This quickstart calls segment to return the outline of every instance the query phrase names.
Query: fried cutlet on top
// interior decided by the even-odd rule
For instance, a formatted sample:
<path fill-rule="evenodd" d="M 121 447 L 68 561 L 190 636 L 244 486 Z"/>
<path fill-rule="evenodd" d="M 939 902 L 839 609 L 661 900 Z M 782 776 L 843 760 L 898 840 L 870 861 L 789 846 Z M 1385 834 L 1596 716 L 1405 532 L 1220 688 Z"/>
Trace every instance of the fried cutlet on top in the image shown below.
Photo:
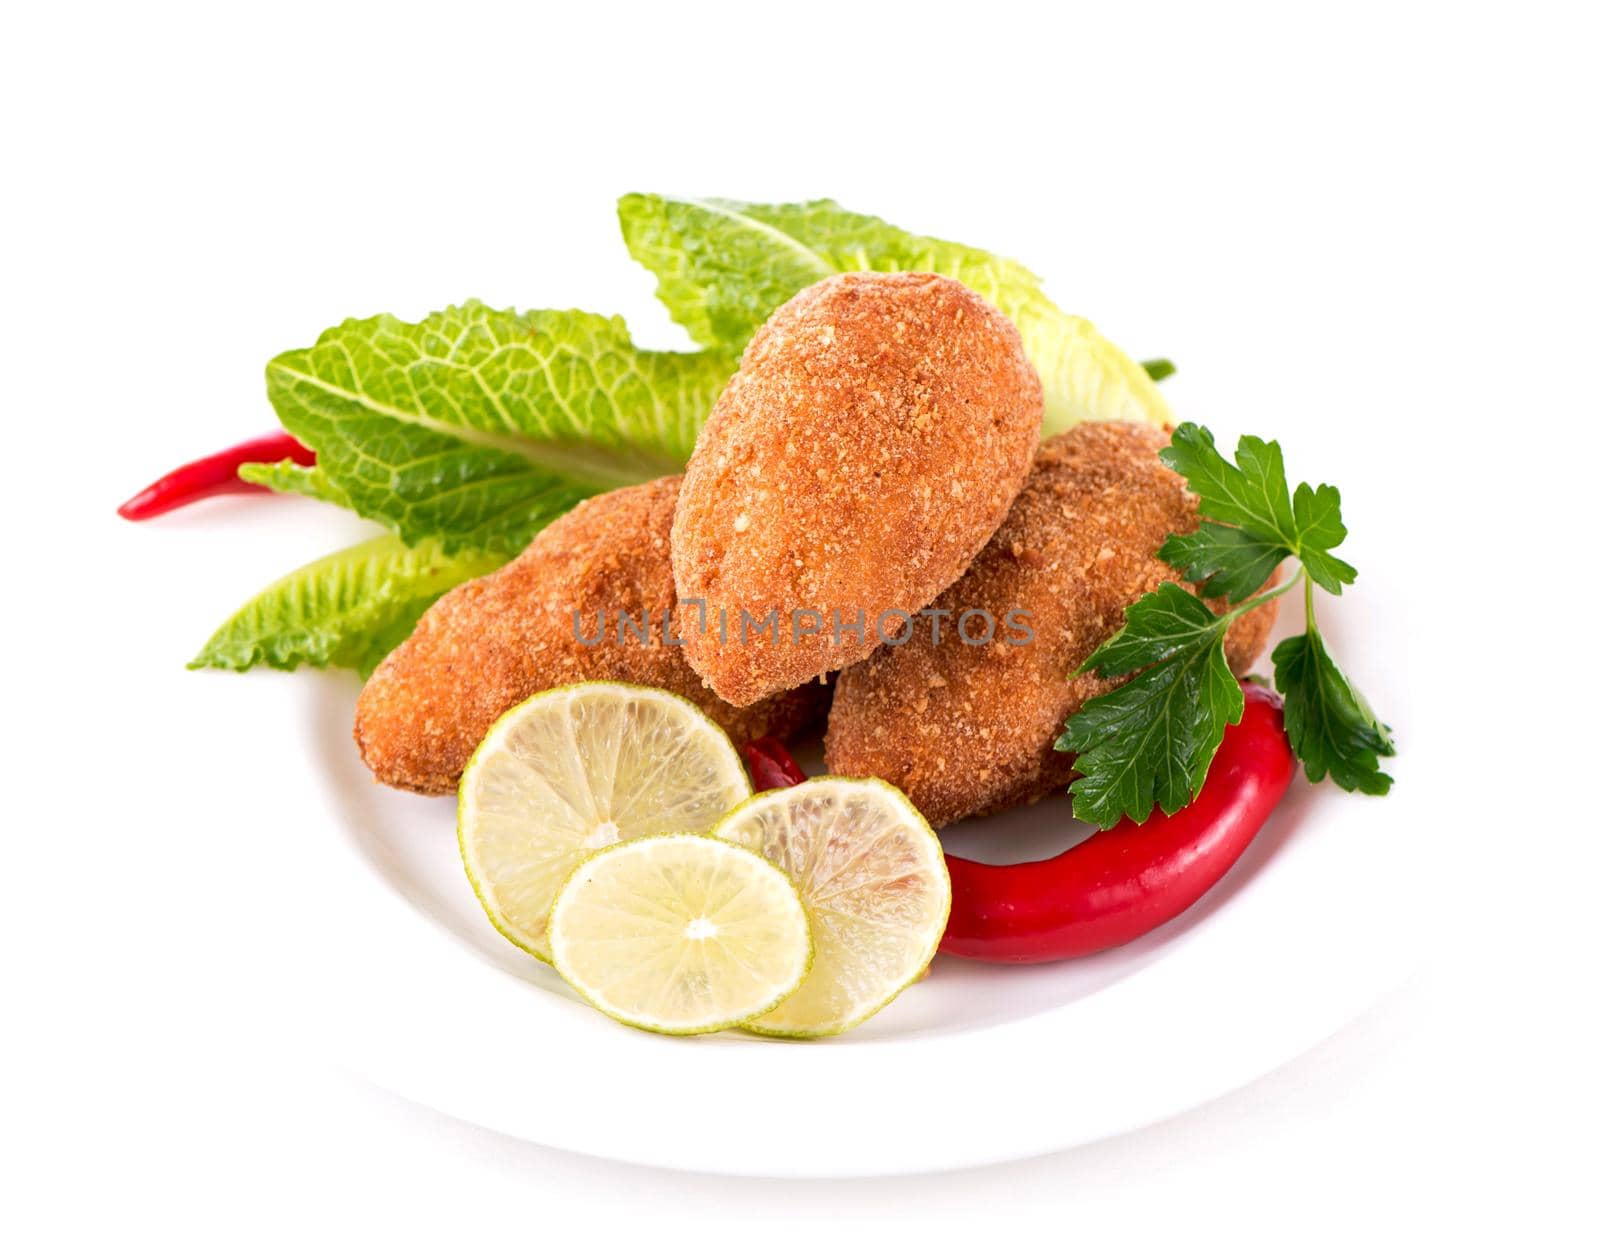
<path fill-rule="evenodd" d="M 959 576 L 1001 522 L 1029 471 L 1043 413 L 1042 390 L 1015 328 L 1001 313 L 957 281 L 928 273 L 846 273 L 822 280 L 781 306 L 751 340 L 738 372 L 716 402 L 687 469 L 673 528 L 673 563 L 679 598 L 704 600 L 714 625 L 688 636 L 688 660 L 719 696 L 743 705 L 861 659 L 877 644 L 876 621 L 885 610 L 919 610 Z M 775 610 L 781 635 L 753 630 Z"/>

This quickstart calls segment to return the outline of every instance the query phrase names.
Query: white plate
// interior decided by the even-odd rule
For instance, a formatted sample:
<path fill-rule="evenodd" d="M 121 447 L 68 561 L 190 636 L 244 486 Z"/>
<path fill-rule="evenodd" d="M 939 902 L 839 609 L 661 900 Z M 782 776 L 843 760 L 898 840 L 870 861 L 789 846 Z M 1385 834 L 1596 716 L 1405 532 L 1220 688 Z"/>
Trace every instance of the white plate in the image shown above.
<path fill-rule="evenodd" d="M 1244 858 L 1216 889 L 1179 919 L 1132 945 L 1080 961 L 1029 967 L 991 966 L 938 957 L 932 975 L 855 1033 L 817 1043 L 771 1042 L 733 1034 L 678 1040 L 631 1031 L 583 1007 L 549 968 L 516 950 L 491 928 L 474 899 L 456 855 L 452 800 L 423 799 L 375 787 L 348 741 L 353 693 L 348 683 L 304 678 L 309 700 L 308 763 L 324 777 L 345 876 L 331 880 L 339 918 L 327 936 L 326 1016 L 349 1068 L 401 1095 L 497 1131 L 567 1150 L 666 1167 L 750 1175 L 827 1176 L 899 1173 L 963 1167 L 1042 1153 L 1139 1127 L 1195 1106 L 1262 1075 L 1339 1028 L 1410 971 L 1416 939 L 1406 917 L 1419 844 L 1416 767 L 1402 755 L 1394 794 L 1376 801 L 1298 782 Z M 992 860 L 1051 854 L 1074 833 L 1059 799 L 947 834 L 951 848 Z M 1342 637 L 1383 634 L 1374 602 L 1393 604 L 1405 585 L 1372 574 L 1321 619 L 1337 652 Z M 1385 670 L 1360 670 L 1369 695 L 1406 739 L 1404 636 L 1387 637 Z M 1299 610 L 1286 607 L 1277 631 L 1299 630 Z"/>

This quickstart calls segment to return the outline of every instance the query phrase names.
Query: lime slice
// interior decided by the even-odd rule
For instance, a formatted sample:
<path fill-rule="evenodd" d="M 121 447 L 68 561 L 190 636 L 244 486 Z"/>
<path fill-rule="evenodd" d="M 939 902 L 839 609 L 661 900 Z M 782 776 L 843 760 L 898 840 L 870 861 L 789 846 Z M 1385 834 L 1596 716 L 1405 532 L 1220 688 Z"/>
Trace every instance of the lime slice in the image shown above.
<path fill-rule="evenodd" d="M 623 840 L 661 833 L 703 833 L 751 791 L 740 758 L 726 735 L 690 701 L 658 689 L 607 682 L 587 682 L 541 692 L 500 717 L 479 746 L 458 784 L 458 839 L 467 874 L 492 924 L 513 943 L 543 960 L 551 957 L 545 929 L 556 892 L 577 864 L 594 851 Z"/>
<path fill-rule="evenodd" d="M 755 1032 L 795 1038 L 841 1033 L 870 1017 L 925 971 L 938 946 L 950 910 L 950 883 L 941 846 L 925 819 L 903 793 L 881 780 L 827 777 L 757 795 L 734 810 L 715 828 L 714 837 L 753 849 L 788 874 L 798 888 L 810 921 L 817 956 L 811 973 L 789 1000 L 745 1026 Z"/>
<path fill-rule="evenodd" d="M 805 912 L 793 882 L 754 852 L 699 835 L 666 835 L 620 843 L 583 860 L 560 891 L 549 920 L 549 938 L 556 969 L 588 1003 L 622 1023 L 669 1034 L 703 1033 L 737 1025 L 769 1010 L 797 988 L 812 961 L 812 945 Z"/>

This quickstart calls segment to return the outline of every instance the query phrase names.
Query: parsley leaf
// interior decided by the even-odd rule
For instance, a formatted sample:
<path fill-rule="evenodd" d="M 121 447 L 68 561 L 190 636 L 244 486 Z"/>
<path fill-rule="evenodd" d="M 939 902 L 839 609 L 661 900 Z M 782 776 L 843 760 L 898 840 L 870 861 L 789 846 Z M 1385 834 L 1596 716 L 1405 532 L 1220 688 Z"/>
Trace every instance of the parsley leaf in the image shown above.
<path fill-rule="evenodd" d="M 1293 551 L 1314 583 L 1335 595 L 1342 593 L 1342 585 L 1355 582 L 1356 568 L 1327 552 L 1343 542 L 1347 532 L 1340 513 L 1340 495 L 1337 488 L 1324 484 L 1314 490 L 1305 482 L 1296 488 L 1293 506 L 1300 538 Z"/>
<path fill-rule="evenodd" d="M 1389 731 L 1333 659 L 1315 626 L 1308 633 L 1283 640 L 1272 653 L 1278 690 L 1284 695 L 1284 720 L 1291 747 L 1303 764 L 1308 780 L 1315 782 L 1328 775 L 1345 790 L 1374 795 L 1386 794 L 1393 778 L 1379 769 L 1379 758 L 1396 755 Z"/>
<path fill-rule="evenodd" d="M 1279 443 L 1251 436 L 1240 437 L 1234 465 L 1222 457 L 1209 430 L 1187 422 L 1174 431 L 1171 445 L 1160 453 L 1164 463 L 1184 476 L 1199 499 L 1198 512 L 1206 520 L 1193 534 L 1169 537 L 1158 555 L 1200 587 L 1201 595 L 1239 602 L 1259 589 L 1282 559 L 1295 556 L 1315 583 L 1336 595 L 1357 577 L 1355 568 L 1328 552 L 1343 541 L 1347 533 L 1341 517 L 1339 492 L 1333 486 L 1300 484 L 1291 496 Z"/>
<path fill-rule="evenodd" d="M 1185 806 L 1200 789 L 1226 725 L 1239 721 L 1243 711 L 1242 690 L 1227 666 L 1222 643 L 1229 621 L 1176 584 L 1168 583 L 1129 607 L 1124 628 L 1091 655 L 1080 672 L 1094 669 L 1107 678 L 1147 669 L 1115 692 L 1090 700 L 1068 721 L 1055 749 L 1077 753 L 1075 767 L 1081 775 L 1070 786 L 1074 816 L 1106 828 L 1114 825 L 1125 815 L 1142 824 L 1157 803 L 1169 814 Z"/>
<path fill-rule="evenodd" d="M 1380 758 L 1395 755 L 1391 734 L 1331 657 L 1315 624 L 1313 583 L 1337 594 L 1357 577 L 1354 568 L 1329 552 L 1346 538 L 1338 490 L 1330 485 L 1289 487 L 1279 443 L 1247 435 L 1239 440 L 1235 463 L 1222 457 L 1209 430 L 1188 422 L 1177 429 L 1161 460 L 1185 476 L 1203 520 L 1195 532 L 1168 536 L 1158 555 L 1196 586 L 1197 596 L 1170 582 L 1127 607 L 1123 628 L 1097 649 L 1078 672 L 1131 680 L 1084 703 L 1066 722 L 1054 748 L 1075 754 L 1076 777 L 1069 787 L 1075 817 L 1108 828 L 1125 817 L 1142 824 L 1158 804 L 1168 815 L 1187 805 L 1203 784 L 1226 727 L 1242 719 L 1243 695 L 1225 660 L 1223 640 L 1233 620 L 1304 582 L 1307 633 L 1281 642 L 1272 654 L 1289 743 L 1313 783 L 1329 776 L 1345 790 L 1385 795 L 1393 779 L 1379 769 Z M 1260 591 L 1280 562 L 1292 555 L 1301 567 L 1287 582 L 1265 593 Z M 1232 607 L 1219 613 L 1201 598 L 1223 599 Z"/>
<path fill-rule="evenodd" d="M 1159 552 L 1161 559 L 1184 572 L 1185 578 L 1198 584 L 1201 595 L 1209 598 L 1222 597 L 1232 601 L 1242 601 L 1261 587 L 1286 555 L 1281 543 L 1259 537 L 1243 529 L 1206 522 L 1191 534 L 1169 536 Z"/>

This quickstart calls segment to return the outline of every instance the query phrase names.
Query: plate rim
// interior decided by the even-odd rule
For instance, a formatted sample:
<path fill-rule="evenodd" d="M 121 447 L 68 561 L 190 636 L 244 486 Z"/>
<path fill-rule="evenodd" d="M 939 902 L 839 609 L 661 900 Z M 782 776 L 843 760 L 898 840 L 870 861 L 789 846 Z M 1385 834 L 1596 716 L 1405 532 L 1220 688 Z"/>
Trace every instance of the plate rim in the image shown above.
<path fill-rule="evenodd" d="M 1140 1129 L 1195 1109 L 1270 1073 L 1354 1020 L 1411 975 L 1415 939 L 1369 933 L 1355 964 L 1324 960 L 1315 968 L 1326 977 L 1312 990 L 1252 928 L 1282 905 L 1223 904 L 1151 960 L 1102 989 L 1050 1009 L 989 1024 L 860 1042 L 673 1039 L 626 1029 L 534 983 L 520 981 L 419 909 L 381 871 L 353 826 L 339 815 L 343 778 L 323 753 L 312 758 L 333 821 L 342 877 L 330 880 L 345 943 L 331 958 L 325 1003 L 338 1067 L 393 1094 L 502 1135 L 596 1158 L 699 1173 L 794 1178 L 885 1176 L 963 1169 L 1060 1151 Z M 683 1127 L 724 1105 L 762 1100 L 796 1056 L 806 1073 L 873 1106 L 844 1124 L 775 1128 L 756 1140 L 738 1126 Z M 1059 1059 L 1093 1067 L 1145 1067 L 1150 1074 L 1118 1081 L 1114 1096 L 1096 1095 L 1092 1080 L 1039 1074 Z M 1300 815 L 1335 820 L 1335 793 L 1312 792 L 1298 781 Z M 546 1061 L 566 1070 L 532 1090 Z M 306 692 L 325 699 L 331 685 L 312 678 Z M 1402 815 L 1401 803 L 1383 802 L 1382 807 L 1384 822 Z M 1249 995 L 1270 989 L 1274 1005 L 1263 1010 Z M 577 1092 L 585 1070 L 595 1073 L 591 1094 Z M 527 1056 L 507 1034 L 529 1034 Z"/>

